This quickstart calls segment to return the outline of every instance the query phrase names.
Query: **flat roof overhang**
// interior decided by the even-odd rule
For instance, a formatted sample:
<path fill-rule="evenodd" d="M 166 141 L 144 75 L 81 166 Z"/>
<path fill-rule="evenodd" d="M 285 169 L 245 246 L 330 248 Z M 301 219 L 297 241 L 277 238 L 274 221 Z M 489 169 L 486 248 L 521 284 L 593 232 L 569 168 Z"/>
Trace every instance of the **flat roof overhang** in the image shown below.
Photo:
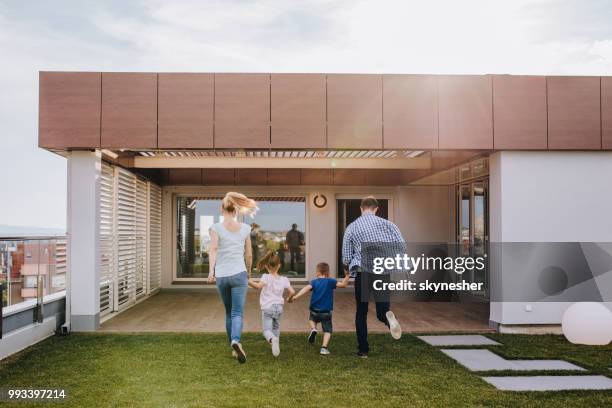
<path fill-rule="evenodd" d="M 278 149 L 377 150 L 401 149 L 434 151 L 441 150 L 612 150 L 612 77 L 477 75 L 288 74 L 187 73 L 41 72 L 39 83 L 39 147 L 62 152 L 74 149 L 147 150 L 258 149 L 274 151 Z"/>
<path fill-rule="evenodd" d="M 399 158 L 279 158 L 269 158 L 247 157 L 234 158 L 228 157 L 147 157 L 137 156 L 132 159 L 131 168 L 163 168 L 174 169 L 178 168 L 225 169 L 344 169 L 357 168 L 380 169 L 431 169 L 431 157 Z"/>

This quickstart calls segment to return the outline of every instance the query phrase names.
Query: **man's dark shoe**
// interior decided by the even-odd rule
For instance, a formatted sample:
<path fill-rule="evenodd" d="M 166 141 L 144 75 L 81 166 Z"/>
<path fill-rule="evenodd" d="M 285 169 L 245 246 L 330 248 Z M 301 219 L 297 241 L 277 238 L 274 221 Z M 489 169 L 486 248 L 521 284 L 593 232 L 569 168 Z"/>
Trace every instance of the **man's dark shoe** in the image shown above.
<path fill-rule="evenodd" d="M 362 359 L 367 359 L 368 357 L 368 353 L 359 352 L 358 351 L 357 356 Z"/>

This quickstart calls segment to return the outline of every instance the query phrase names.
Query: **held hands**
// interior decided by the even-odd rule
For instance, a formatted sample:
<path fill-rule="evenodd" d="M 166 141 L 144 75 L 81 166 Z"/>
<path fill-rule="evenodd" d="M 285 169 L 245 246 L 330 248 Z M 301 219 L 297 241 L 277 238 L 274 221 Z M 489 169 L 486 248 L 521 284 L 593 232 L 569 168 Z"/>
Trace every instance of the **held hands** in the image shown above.
<path fill-rule="evenodd" d="M 293 303 L 293 302 L 295 299 L 295 295 L 291 295 L 289 296 L 288 296 L 286 300 L 287 300 L 288 303 Z"/>

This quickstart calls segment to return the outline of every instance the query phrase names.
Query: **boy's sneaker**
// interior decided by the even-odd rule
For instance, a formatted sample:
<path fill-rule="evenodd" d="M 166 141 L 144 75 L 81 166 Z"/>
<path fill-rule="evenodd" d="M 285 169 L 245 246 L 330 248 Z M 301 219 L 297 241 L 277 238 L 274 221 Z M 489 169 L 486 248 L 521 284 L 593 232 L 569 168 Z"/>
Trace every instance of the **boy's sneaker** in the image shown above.
<path fill-rule="evenodd" d="M 316 337 L 317 333 L 318 333 L 316 329 L 312 329 L 308 337 L 308 342 L 312 344 L 313 343 L 315 342 Z"/>
<path fill-rule="evenodd" d="M 368 358 L 368 354 L 367 353 L 359 352 L 358 351 L 357 356 L 362 359 L 366 359 Z"/>
<path fill-rule="evenodd" d="M 330 353 L 330 351 L 325 347 L 321 347 L 320 352 L 321 355 L 329 355 Z"/>
<path fill-rule="evenodd" d="M 273 336 L 271 341 L 272 349 L 272 353 L 274 357 L 278 357 L 280 353 L 280 350 L 279 337 L 275 336 Z"/>
<path fill-rule="evenodd" d="M 231 345 L 232 349 L 236 352 L 236 357 L 238 361 L 238 362 L 242 364 L 246 362 L 246 354 L 243 349 L 241 343 L 234 341 L 232 341 Z"/>
<path fill-rule="evenodd" d="M 388 311 L 387 313 L 386 311 L 386 316 L 389 323 L 390 332 L 393 338 L 397 340 L 401 338 L 402 334 L 402 330 L 400 325 L 392 311 Z"/>

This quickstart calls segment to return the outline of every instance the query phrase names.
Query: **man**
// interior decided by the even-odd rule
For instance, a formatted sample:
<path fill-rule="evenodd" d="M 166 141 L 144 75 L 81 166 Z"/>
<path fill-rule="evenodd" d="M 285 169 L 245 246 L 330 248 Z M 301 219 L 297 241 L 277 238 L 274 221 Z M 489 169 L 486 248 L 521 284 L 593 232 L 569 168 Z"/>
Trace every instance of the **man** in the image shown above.
<path fill-rule="evenodd" d="M 393 339 L 400 339 L 402 332 L 401 327 L 390 307 L 389 297 L 387 293 L 383 293 L 374 290 L 372 286 L 375 279 L 388 279 L 388 275 L 375 275 L 369 271 L 363 269 L 361 256 L 363 244 L 378 243 L 384 247 L 404 247 L 404 241 L 398 228 L 395 224 L 376 215 L 378 208 L 378 202 L 372 195 L 362 199 L 360 207 L 361 215 L 347 227 L 344 235 L 342 247 L 342 256 L 344 266 L 355 279 L 355 288 L 356 310 L 355 322 L 358 345 L 358 357 L 367 358 L 369 350 L 367 335 L 367 320 L 369 296 L 373 292 L 375 299 L 377 319 L 389 327 Z"/>
<path fill-rule="evenodd" d="M 251 226 L 250 238 L 252 247 L 253 265 L 257 265 L 259 258 L 260 246 L 262 239 L 262 235 L 260 229 L 260 225 L 256 223 L 252 223 Z"/>
<path fill-rule="evenodd" d="M 292 271 L 296 271 L 296 262 L 300 263 L 300 257 L 301 247 L 304 243 L 304 236 L 302 232 L 297 229 L 297 224 L 293 223 L 291 230 L 288 231 L 286 235 L 286 244 L 290 252 L 290 267 Z"/>

